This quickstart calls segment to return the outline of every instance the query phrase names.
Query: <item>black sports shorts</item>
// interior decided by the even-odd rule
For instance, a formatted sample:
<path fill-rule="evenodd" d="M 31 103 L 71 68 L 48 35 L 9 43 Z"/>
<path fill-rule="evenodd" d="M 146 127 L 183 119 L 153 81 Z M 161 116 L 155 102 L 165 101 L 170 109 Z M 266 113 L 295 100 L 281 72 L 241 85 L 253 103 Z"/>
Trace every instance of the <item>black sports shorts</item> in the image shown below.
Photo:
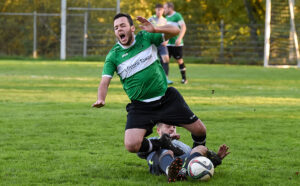
<path fill-rule="evenodd" d="M 167 46 L 168 48 L 169 56 L 171 59 L 172 55 L 175 59 L 179 60 L 177 59 L 182 59 L 183 55 L 183 46 Z"/>
<path fill-rule="evenodd" d="M 126 106 L 127 113 L 127 118 L 126 129 L 136 128 L 145 129 L 147 130 L 145 137 L 152 133 L 152 129 L 158 122 L 162 122 L 167 124 L 172 125 L 178 126 L 182 124 L 190 124 L 198 120 L 198 118 L 190 109 L 181 95 L 176 89 L 172 87 L 168 87 L 168 88 L 164 96 L 159 100 L 147 103 L 139 101 L 133 101 Z"/>

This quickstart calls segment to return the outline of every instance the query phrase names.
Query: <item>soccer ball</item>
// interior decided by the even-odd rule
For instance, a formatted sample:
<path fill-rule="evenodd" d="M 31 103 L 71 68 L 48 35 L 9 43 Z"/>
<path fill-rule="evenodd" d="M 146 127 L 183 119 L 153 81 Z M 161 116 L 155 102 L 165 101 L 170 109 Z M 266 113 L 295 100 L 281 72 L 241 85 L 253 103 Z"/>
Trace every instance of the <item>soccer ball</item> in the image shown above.
<path fill-rule="evenodd" d="M 194 179 L 205 181 L 209 180 L 213 175 L 214 173 L 214 167 L 212 163 L 208 158 L 201 156 L 200 157 L 196 157 L 191 160 L 188 165 L 188 175 Z"/>

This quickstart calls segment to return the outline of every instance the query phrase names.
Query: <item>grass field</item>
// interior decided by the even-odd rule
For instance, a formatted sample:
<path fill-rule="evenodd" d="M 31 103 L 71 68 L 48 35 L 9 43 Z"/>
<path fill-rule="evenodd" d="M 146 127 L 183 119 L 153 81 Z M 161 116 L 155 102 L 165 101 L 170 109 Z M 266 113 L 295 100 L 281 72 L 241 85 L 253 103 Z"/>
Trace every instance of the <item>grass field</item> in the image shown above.
<path fill-rule="evenodd" d="M 97 89 L 101 74 L 103 62 L 51 62 L 47 61 L 27 62 L 8 60 L 0 60 L 0 185 L 138 185 L 167 185 L 165 176 L 154 176 L 149 174 L 146 161 L 126 151 L 123 144 L 124 129 L 126 120 L 125 106 L 129 101 L 123 90 L 118 77 L 114 77 L 110 86 L 105 108 L 97 109 L 91 108 L 91 104 L 96 101 Z M 188 85 L 181 85 L 179 71 L 177 65 L 171 64 L 170 79 L 175 81 L 174 87 L 178 88 L 192 109 L 207 126 L 207 145 L 210 149 L 217 150 L 220 144 L 225 143 L 230 146 L 231 153 L 215 171 L 214 177 L 208 182 L 200 183 L 191 179 L 187 182 L 178 182 L 173 185 L 300 185 L 300 179 L 300 105 L 300 69 L 278 69 L 248 66 L 205 65 L 187 64 Z M 192 140 L 188 132 L 183 129 L 179 128 L 182 140 L 188 144 L 192 144 Z"/>

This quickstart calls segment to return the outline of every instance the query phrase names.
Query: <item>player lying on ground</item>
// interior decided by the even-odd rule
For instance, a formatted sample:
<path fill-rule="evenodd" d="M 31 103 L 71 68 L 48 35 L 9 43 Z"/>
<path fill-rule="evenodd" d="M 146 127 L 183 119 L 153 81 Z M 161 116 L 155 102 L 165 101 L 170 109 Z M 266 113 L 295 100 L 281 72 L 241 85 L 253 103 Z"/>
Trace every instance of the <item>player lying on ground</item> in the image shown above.
<path fill-rule="evenodd" d="M 164 146 L 170 146 L 163 140 L 149 140 L 145 137 L 152 133 L 152 129 L 157 122 L 171 123 L 174 125 L 183 127 L 191 132 L 192 137 L 194 141 L 194 146 L 201 145 L 205 145 L 206 139 L 206 127 L 190 109 L 181 95 L 175 88 L 167 86 L 167 82 L 165 74 L 157 55 L 157 47 L 163 42 L 179 34 L 178 26 L 167 25 L 155 27 L 146 18 L 138 17 L 137 19 L 141 24 L 142 31 L 134 35 L 135 28 L 131 17 L 127 14 L 119 13 L 114 18 L 114 27 L 115 35 L 118 40 L 118 42 L 110 51 L 106 58 L 102 74 L 102 78 L 98 90 L 98 99 L 92 106 L 99 108 L 104 106 L 109 84 L 115 72 L 117 73 L 125 91 L 131 101 L 126 108 L 128 113 L 127 118 L 124 141 L 125 146 L 128 151 L 133 153 L 142 152 L 149 152 L 160 149 Z"/>
<path fill-rule="evenodd" d="M 181 149 L 184 152 L 181 154 L 174 154 L 171 150 L 163 149 L 149 153 L 138 153 L 138 156 L 147 160 L 150 172 L 150 173 L 158 175 L 162 174 L 166 174 L 168 178 L 168 182 L 172 182 L 184 180 L 186 179 L 187 171 L 187 167 L 190 161 L 194 158 L 200 156 L 204 156 L 211 160 L 215 168 L 216 167 L 221 164 L 223 159 L 229 154 L 229 147 L 224 144 L 220 146 L 219 150 L 217 154 L 212 151 L 207 149 L 207 147 L 201 145 L 194 147 L 192 150 L 191 147 L 180 141 L 179 142 L 180 135 L 176 133 L 176 127 L 172 125 L 168 125 L 163 123 L 157 123 L 157 132 L 161 138 L 166 138 L 168 136 L 173 139 L 171 142 L 173 145 Z M 157 136 L 152 138 L 157 139 Z"/>

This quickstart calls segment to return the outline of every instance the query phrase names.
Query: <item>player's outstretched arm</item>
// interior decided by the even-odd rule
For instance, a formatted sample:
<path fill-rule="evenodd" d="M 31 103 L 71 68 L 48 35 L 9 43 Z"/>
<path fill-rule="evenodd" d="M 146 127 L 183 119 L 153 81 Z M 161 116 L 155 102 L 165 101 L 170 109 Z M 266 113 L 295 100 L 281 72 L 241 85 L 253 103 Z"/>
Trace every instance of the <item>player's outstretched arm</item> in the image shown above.
<path fill-rule="evenodd" d="M 101 81 L 98 88 L 98 100 L 91 106 L 94 107 L 99 108 L 104 106 L 105 104 L 105 100 L 107 93 L 108 89 L 111 79 L 111 77 L 104 77 L 106 76 L 102 77 Z"/>
<path fill-rule="evenodd" d="M 155 27 L 146 19 L 142 17 L 138 16 L 137 19 L 141 24 L 140 27 L 144 30 L 151 33 L 164 33 L 165 40 L 167 40 L 179 34 L 180 33 L 180 29 L 178 27 L 171 25 L 168 24 L 166 25 Z"/>

